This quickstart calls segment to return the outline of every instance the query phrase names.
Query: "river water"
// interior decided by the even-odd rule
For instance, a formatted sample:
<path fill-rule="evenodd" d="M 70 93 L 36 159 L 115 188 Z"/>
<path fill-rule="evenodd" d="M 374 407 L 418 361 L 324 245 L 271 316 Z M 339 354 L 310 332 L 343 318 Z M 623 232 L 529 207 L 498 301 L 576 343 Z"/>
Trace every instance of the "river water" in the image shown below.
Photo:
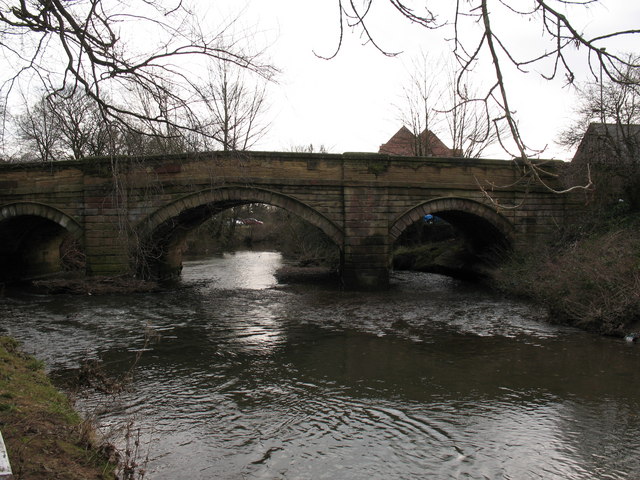
<path fill-rule="evenodd" d="M 377 293 L 344 292 L 332 286 L 278 285 L 273 274 L 283 261 L 277 252 L 242 252 L 186 263 L 180 285 L 162 293 L 96 296 L 48 296 L 15 291 L 0 299 L 0 331 L 24 341 L 25 349 L 46 361 L 54 378 L 65 379 L 86 359 L 99 359 L 106 374 L 117 377 L 132 369 L 134 377 L 128 389 L 114 396 L 88 390 L 78 397 L 79 409 L 98 418 L 105 432 L 115 432 L 130 421 L 141 440 L 138 461 L 145 463 L 147 479 L 636 479 L 640 478 L 640 346 L 548 324 L 541 309 L 446 277 L 417 273 L 395 273 L 391 290 Z"/>

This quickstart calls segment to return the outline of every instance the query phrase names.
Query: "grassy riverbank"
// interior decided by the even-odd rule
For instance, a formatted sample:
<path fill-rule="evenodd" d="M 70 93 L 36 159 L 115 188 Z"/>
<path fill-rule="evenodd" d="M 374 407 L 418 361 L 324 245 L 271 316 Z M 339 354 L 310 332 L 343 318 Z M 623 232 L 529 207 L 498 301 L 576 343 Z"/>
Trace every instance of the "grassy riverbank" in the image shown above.
<path fill-rule="evenodd" d="M 533 299 L 548 308 L 552 320 L 602 334 L 619 336 L 640 330 L 640 213 L 613 213 L 595 218 L 566 233 L 554 243 L 544 246 L 526 257 L 516 256 L 504 264 L 494 275 L 495 285 L 503 291 Z"/>
<path fill-rule="evenodd" d="M 20 351 L 16 341 L 7 337 L 0 337 L 0 428 L 4 438 L 15 479 L 37 480 L 52 479 L 76 480 L 99 479 L 115 479 L 114 465 L 108 462 L 104 455 L 95 448 L 92 436 L 94 430 L 83 421 L 73 409 L 67 397 L 56 389 L 45 374 L 42 363 Z"/>

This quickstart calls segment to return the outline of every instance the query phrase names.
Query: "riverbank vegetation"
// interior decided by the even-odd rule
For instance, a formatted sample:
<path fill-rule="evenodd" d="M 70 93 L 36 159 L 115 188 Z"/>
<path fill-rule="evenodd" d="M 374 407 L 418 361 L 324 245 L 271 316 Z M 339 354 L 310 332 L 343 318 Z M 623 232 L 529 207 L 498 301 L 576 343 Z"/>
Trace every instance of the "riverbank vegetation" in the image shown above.
<path fill-rule="evenodd" d="M 84 421 L 74 410 L 68 398 L 54 387 L 44 372 L 41 362 L 21 352 L 16 340 L 0 336 L 0 424 L 14 475 L 15 480 L 60 480 L 116 479 L 115 464 L 109 461 L 108 452 L 98 449 L 91 422 Z"/>
<path fill-rule="evenodd" d="M 628 67 L 608 79 L 583 85 L 581 99 L 575 111 L 575 121 L 560 135 L 560 142 L 568 147 L 577 147 L 572 163 L 567 164 L 562 180 L 569 187 L 587 179 L 594 186 L 586 194 L 585 210 L 577 220 L 552 242 L 525 258 L 513 258 L 496 273 L 496 284 L 505 291 L 527 296 L 547 306 L 553 319 L 603 334 L 623 335 L 640 329 L 640 79 L 637 68 Z M 628 61 L 637 66 L 637 55 L 629 55 Z"/>
<path fill-rule="evenodd" d="M 627 211 L 622 202 L 611 211 L 592 216 L 586 221 L 569 229 L 556 241 L 541 247 L 527 256 L 514 255 L 494 272 L 494 285 L 502 291 L 523 296 L 534 300 L 548 308 L 551 320 L 602 334 L 621 336 L 640 329 L 640 213 Z"/>

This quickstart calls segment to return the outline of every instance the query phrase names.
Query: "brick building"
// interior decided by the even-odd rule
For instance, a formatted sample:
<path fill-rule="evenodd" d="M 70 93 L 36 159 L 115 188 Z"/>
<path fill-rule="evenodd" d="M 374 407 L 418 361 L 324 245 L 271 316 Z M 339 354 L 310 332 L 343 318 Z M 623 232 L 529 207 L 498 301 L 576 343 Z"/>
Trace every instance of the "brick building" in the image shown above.
<path fill-rule="evenodd" d="M 381 145 L 378 153 L 403 156 L 422 156 L 449 157 L 460 156 L 459 153 L 447 147 L 434 133 L 427 129 L 417 136 L 412 133 L 405 125 L 400 130 L 389 139 L 389 141 Z"/>
<path fill-rule="evenodd" d="M 569 166 L 569 182 L 575 184 L 582 184 L 590 173 L 595 188 L 594 197 L 596 203 L 609 203 L 622 199 L 631 203 L 634 208 L 640 207 L 640 124 L 591 123 L 588 127 Z"/>

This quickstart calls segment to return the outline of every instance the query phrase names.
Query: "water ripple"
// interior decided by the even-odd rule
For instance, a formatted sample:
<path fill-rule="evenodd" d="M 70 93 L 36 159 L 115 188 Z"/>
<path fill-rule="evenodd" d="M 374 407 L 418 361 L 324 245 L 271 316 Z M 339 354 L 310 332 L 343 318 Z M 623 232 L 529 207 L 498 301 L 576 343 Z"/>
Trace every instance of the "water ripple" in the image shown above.
<path fill-rule="evenodd" d="M 324 286 L 274 288 L 273 269 L 282 262 L 278 255 L 245 253 L 186 264 L 182 283 L 177 290 L 154 294 L 95 297 L 48 297 L 26 294 L 0 299 L 0 330 L 23 340 L 27 349 L 45 360 L 58 378 L 68 376 L 87 358 L 98 360 L 107 374 L 119 378 L 131 371 L 135 381 L 124 391 L 109 397 L 93 391 L 81 392 L 77 404 L 86 412 L 95 413 L 106 429 L 118 435 L 131 418 L 140 429 L 151 456 L 146 478 L 243 479 L 259 478 L 332 479 L 425 478 L 448 479 L 629 479 L 640 477 L 640 400 L 635 382 L 640 349 L 543 322 L 539 311 L 526 303 L 504 299 L 480 288 L 443 277 L 423 274 L 394 274 L 391 290 L 377 293 L 346 292 Z"/>

